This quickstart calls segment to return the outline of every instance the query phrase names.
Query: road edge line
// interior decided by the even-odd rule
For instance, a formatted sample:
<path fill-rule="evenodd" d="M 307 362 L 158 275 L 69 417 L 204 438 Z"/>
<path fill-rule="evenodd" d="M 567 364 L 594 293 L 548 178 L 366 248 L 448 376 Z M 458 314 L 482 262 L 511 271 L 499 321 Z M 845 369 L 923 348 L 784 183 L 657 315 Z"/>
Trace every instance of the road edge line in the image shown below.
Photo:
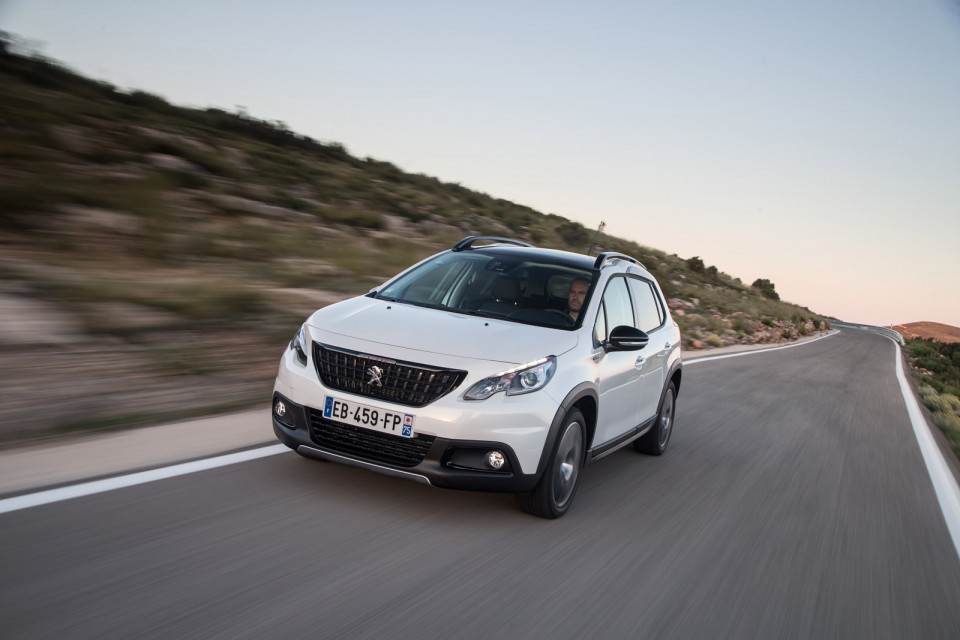
<path fill-rule="evenodd" d="M 716 355 L 711 356 L 707 355 L 701 357 L 683 360 L 684 366 L 710 361 L 752 355 L 808 345 L 823 339 L 831 337 L 835 335 L 839 335 L 839 331 L 835 333 L 830 333 L 805 341 L 786 345 L 778 346 L 762 349 L 756 349 L 737 353 Z"/>
<path fill-rule="evenodd" d="M 958 558 L 960 560 L 960 487 L 948 466 L 939 447 L 934 440 L 930 427 L 923 415 L 918 402 L 907 380 L 904 368 L 902 350 L 899 344 L 889 338 L 895 345 L 896 373 L 905 402 L 908 416 L 918 442 L 919 448 L 931 481 Z"/>
<path fill-rule="evenodd" d="M 240 463 L 290 451 L 283 443 L 269 446 L 172 465 L 144 471 L 29 493 L 0 500 L 0 515 L 37 506 L 73 499 L 160 480 Z"/>

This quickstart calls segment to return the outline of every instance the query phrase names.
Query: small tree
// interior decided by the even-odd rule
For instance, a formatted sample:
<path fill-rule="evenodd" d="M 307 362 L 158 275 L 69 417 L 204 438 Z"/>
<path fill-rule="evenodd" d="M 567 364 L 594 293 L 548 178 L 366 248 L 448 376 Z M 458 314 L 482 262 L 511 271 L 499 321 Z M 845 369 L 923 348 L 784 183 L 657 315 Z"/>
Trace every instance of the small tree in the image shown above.
<path fill-rule="evenodd" d="M 775 290 L 775 285 L 768 279 L 758 279 L 753 282 L 751 286 L 759 290 L 764 297 L 774 300 L 780 300 L 779 294 Z"/>
<path fill-rule="evenodd" d="M 571 221 L 564 220 L 556 229 L 557 234 L 569 245 L 576 247 L 584 247 L 589 240 L 589 234 L 585 227 L 580 223 Z"/>
<path fill-rule="evenodd" d="M 686 261 L 688 268 L 692 271 L 698 273 L 702 273 L 705 269 L 705 265 L 702 259 L 698 256 L 694 256 Z"/>

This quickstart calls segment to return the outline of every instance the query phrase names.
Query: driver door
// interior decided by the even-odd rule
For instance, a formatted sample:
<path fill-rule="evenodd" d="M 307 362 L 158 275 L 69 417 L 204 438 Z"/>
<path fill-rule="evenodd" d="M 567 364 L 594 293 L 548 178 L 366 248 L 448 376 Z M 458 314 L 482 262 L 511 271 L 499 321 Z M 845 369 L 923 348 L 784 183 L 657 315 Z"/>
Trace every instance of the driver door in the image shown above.
<path fill-rule="evenodd" d="M 593 446 L 601 446 L 632 430 L 638 423 L 638 408 L 644 404 L 643 397 L 646 378 L 650 366 L 655 359 L 656 349 L 652 344 L 637 351 L 599 351 L 600 357 L 596 368 L 599 399 L 597 426 Z M 626 279 L 622 277 L 615 277 L 610 280 L 604 293 L 594 331 L 596 340 L 602 343 L 607 340 L 613 328 L 623 325 L 636 327 L 637 323 Z"/>

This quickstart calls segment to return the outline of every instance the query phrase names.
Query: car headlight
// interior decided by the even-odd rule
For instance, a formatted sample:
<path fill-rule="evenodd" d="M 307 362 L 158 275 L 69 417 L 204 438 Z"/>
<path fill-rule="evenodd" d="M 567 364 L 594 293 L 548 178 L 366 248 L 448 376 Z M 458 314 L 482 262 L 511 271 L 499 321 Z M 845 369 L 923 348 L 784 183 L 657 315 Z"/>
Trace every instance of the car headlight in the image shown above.
<path fill-rule="evenodd" d="M 295 350 L 299 362 L 303 365 L 307 364 L 305 329 L 306 325 L 302 325 L 297 334 L 290 343 L 290 348 Z"/>
<path fill-rule="evenodd" d="M 503 391 L 508 395 L 518 395 L 536 391 L 544 387 L 550 380 L 556 370 L 556 359 L 553 355 L 481 380 L 470 388 L 463 397 L 467 400 L 484 400 L 497 393 Z"/>

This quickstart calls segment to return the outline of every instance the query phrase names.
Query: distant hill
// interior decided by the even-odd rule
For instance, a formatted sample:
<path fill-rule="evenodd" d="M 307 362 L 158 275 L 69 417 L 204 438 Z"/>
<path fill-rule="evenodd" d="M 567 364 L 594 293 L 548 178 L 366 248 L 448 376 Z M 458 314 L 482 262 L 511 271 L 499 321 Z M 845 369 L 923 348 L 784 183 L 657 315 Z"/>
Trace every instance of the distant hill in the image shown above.
<path fill-rule="evenodd" d="M 894 326 L 890 328 L 902 334 L 905 339 L 912 338 L 928 338 L 945 343 L 960 342 L 960 328 L 940 323 L 932 322 L 914 322 Z"/>

